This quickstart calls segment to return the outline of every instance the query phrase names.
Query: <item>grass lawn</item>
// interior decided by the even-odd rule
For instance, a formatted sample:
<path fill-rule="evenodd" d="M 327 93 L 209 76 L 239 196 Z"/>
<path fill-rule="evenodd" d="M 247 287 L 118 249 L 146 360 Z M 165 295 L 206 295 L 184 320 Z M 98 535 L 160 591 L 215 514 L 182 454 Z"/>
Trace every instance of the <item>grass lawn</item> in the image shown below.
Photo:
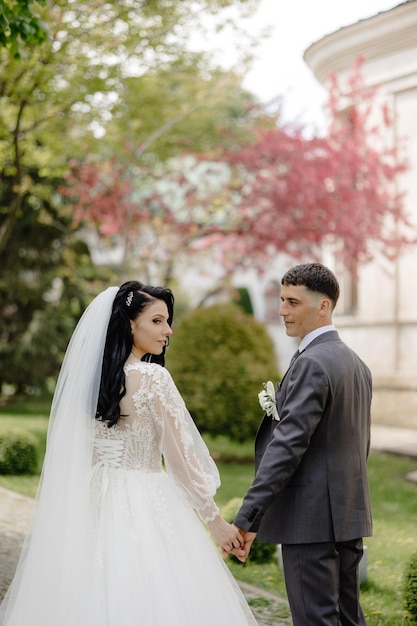
<path fill-rule="evenodd" d="M 403 577 L 408 560 L 417 549 L 417 484 L 406 480 L 405 475 L 417 469 L 417 459 L 377 453 L 372 453 L 369 460 L 369 469 L 374 521 L 374 537 L 364 539 L 368 549 L 368 577 L 361 590 L 362 603 L 368 626 L 401 626 L 411 623 L 406 620 L 403 602 Z M 223 510 L 232 498 L 243 497 L 253 478 L 253 444 L 232 444 L 225 438 L 212 439 L 207 437 L 206 441 L 213 455 L 217 460 L 223 482 L 215 498 L 219 506 Z M 285 597 L 285 587 L 282 572 L 275 561 L 265 566 L 249 562 L 244 565 L 232 562 L 229 558 L 228 564 L 236 578 Z M 19 414 L 18 410 L 0 409 L 0 431 L 12 428 L 26 428 L 38 438 L 40 454 L 44 449 L 47 420 L 44 413 Z M 36 494 L 38 477 L 16 477 L 0 476 L 0 486 L 7 488 L 32 497 Z"/>

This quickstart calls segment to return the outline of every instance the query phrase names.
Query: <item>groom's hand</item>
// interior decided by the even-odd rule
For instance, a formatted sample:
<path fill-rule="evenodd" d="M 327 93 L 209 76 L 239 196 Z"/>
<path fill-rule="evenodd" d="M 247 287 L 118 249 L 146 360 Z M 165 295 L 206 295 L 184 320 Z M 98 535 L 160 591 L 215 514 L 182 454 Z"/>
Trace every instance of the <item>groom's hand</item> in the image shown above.
<path fill-rule="evenodd" d="M 241 546 L 238 548 L 234 548 L 228 551 L 227 551 L 222 548 L 222 552 L 223 558 L 227 558 L 228 554 L 234 554 L 241 562 L 245 562 L 247 560 L 253 542 L 256 537 L 256 533 L 248 531 L 245 531 L 236 527 L 243 539 L 243 547 Z"/>
<path fill-rule="evenodd" d="M 233 550 L 237 550 L 238 551 L 243 548 L 244 542 L 243 538 L 238 528 L 234 525 L 226 522 L 219 514 L 215 519 L 207 523 L 210 532 L 215 541 L 220 545 L 222 551 L 222 555 L 226 555 Z"/>

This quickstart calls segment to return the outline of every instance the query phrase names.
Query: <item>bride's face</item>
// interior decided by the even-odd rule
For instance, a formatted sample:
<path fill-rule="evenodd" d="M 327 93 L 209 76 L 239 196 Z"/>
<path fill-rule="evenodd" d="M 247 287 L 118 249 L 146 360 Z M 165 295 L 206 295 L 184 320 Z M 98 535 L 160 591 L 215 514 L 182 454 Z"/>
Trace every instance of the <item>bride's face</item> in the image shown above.
<path fill-rule="evenodd" d="M 133 338 L 134 354 L 139 360 L 147 353 L 158 355 L 161 354 L 167 339 L 173 332 L 168 322 L 168 308 L 164 301 L 160 300 L 155 300 L 140 314 L 131 323 Z"/>

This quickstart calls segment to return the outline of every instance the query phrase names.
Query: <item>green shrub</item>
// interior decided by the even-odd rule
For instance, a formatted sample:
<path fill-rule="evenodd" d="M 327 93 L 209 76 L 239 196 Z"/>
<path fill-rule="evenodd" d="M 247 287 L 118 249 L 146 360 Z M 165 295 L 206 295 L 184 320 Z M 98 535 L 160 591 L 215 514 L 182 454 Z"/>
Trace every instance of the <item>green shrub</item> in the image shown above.
<path fill-rule="evenodd" d="M 249 555 L 249 559 L 254 562 L 261 564 L 269 563 L 277 559 L 277 544 L 267 543 L 262 542 L 255 539 L 252 545 L 251 550 Z"/>
<path fill-rule="evenodd" d="M 0 433 L 0 474 L 7 475 L 31 474 L 36 474 L 38 465 L 37 441 L 35 437 L 29 433 L 17 430 L 6 433 Z"/>
<path fill-rule="evenodd" d="M 191 414 L 201 432 L 213 435 L 227 435 L 233 440 L 243 442 L 253 438 L 262 418 L 262 414 L 257 395 L 262 389 L 262 384 L 268 380 L 277 381 L 278 375 L 273 343 L 264 326 L 234 304 L 222 304 L 194 310 L 179 323 L 172 338 L 172 345 L 167 354 L 167 364 Z"/>
<path fill-rule="evenodd" d="M 405 583 L 404 596 L 405 604 L 408 614 L 410 624 L 417 625 L 417 551 L 411 557 L 407 566 L 405 577 Z"/>
<path fill-rule="evenodd" d="M 235 497 L 228 501 L 227 504 L 222 507 L 220 512 L 222 517 L 228 522 L 232 523 L 243 501 L 243 498 Z"/>
<path fill-rule="evenodd" d="M 259 542 L 256 538 L 251 547 L 249 558 L 250 561 L 261 564 L 273 562 L 272 561 L 277 558 L 277 545 L 275 544 Z M 242 503 L 242 498 L 237 497 L 230 500 L 221 510 L 221 514 L 224 519 L 230 523 L 232 523 Z M 235 560 L 240 563 L 237 558 Z"/>

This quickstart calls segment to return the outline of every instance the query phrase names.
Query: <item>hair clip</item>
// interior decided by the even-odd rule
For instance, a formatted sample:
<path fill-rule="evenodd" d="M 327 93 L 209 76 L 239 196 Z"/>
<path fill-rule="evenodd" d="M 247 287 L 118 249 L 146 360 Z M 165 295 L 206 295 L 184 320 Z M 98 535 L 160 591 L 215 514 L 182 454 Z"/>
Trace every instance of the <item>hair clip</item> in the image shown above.
<path fill-rule="evenodd" d="M 129 308 L 131 304 L 133 299 L 133 291 L 130 291 L 127 296 L 126 300 L 126 304 Z"/>

